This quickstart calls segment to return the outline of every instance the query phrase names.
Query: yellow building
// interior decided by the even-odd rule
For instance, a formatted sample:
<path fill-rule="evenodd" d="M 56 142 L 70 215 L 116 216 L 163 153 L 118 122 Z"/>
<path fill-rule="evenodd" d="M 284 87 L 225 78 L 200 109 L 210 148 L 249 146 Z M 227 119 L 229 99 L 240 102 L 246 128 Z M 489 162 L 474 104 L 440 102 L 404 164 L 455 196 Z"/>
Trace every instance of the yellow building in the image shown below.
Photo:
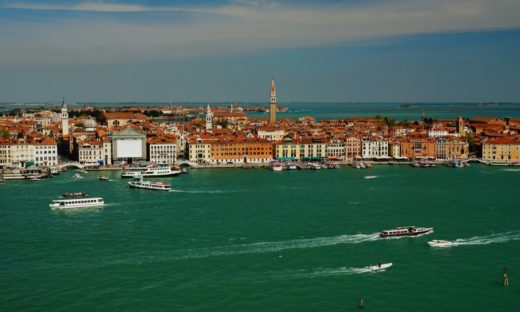
<path fill-rule="evenodd" d="M 325 158 L 327 155 L 327 141 L 319 138 L 307 138 L 299 140 L 294 140 L 290 138 L 286 138 L 282 141 L 275 144 L 275 158 L 279 160 L 296 160 L 300 161 L 305 160 L 319 160 Z"/>
<path fill-rule="evenodd" d="M 520 161 L 520 142 L 509 138 L 501 138 L 499 139 L 490 139 L 483 143 L 482 148 L 482 159 L 487 161 L 496 162 L 515 162 Z"/>

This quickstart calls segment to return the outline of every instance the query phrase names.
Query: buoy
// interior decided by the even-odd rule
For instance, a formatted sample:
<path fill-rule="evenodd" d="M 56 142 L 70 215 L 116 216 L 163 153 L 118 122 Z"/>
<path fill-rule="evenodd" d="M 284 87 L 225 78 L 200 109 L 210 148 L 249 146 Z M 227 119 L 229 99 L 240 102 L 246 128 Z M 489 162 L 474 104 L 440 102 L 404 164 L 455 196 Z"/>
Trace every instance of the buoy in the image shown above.
<path fill-rule="evenodd" d="M 365 301 L 363 297 L 361 297 L 359 303 L 359 307 L 360 309 L 364 309 L 365 307 Z"/>
<path fill-rule="evenodd" d="M 507 273 L 504 273 L 503 278 L 503 285 L 505 286 L 509 286 L 509 278 Z"/>
<path fill-rule="evenodd" d="M 509 286 L 509 277 L 507 273 L 507 269 L 506 267 L 502 270 L 504 271 L 503 278 L 503 285 L 507 287 Z"/>

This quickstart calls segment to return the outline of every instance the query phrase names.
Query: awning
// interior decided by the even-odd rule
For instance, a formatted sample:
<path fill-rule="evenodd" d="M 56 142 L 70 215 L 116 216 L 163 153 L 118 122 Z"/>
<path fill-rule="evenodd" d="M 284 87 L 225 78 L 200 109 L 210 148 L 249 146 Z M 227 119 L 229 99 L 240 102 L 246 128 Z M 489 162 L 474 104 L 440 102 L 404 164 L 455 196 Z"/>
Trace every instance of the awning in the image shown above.
<path fill-rule="evenodd" d="M 277 157 L 276 160 L 281 161 L 291 161 L 295 160 L 295 157 Z"/>

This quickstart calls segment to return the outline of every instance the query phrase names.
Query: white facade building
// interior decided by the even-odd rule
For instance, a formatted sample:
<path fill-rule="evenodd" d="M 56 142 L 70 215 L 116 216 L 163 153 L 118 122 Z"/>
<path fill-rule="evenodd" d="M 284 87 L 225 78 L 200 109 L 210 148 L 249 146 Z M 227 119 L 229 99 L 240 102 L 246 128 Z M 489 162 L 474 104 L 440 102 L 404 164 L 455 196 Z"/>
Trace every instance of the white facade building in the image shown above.
<path fill-rule="evenodd" d="M 362 138 L 362 156 L 364 159 L 383 158 L 388 158 L 388 141 L 383 139 L 382 137 L 372 137 L 368 138 Z"/>
<path fill-rule="evenodd" d="M 112 147 L 111 142 L 107 141 L 90 141 L 81 143 L 78 147 L 78 161 L 83 164 L 112 165 Z"/>
<path fill-rule="evenodd" d="M 177 145 L 176 140 L 166 141 L 161 142 L 160 140 L 156 140 L 148 142 L 148 149 L 149 161 L 160 164 L 172 164 L 176 162 L 177 156 Z"/>
<path fill-rule="evenodd" d="M 282 141 L 286 133 L 284 129 L 279 129 L 268 127 L 264 128 L 262 128 L 258 129 L 258 135 L 257 133 L 258 138 L 265 139 L 271 141 Z"/>

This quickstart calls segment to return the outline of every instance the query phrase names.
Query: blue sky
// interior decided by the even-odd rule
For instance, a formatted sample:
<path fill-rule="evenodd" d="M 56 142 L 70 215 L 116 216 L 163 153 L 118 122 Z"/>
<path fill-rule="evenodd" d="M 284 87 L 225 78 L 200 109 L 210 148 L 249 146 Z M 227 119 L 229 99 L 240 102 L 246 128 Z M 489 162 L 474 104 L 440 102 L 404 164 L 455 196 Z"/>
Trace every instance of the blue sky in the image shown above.
<path fill-rule="evenodd" d="M 447 101 L 507 101 L 520 102 L 520 2 L 515 0 L 464 0 L 272 1 L 239 0 L 221 1 L 18 1 L 0 0 L 0 101 L 57 101 L 63 96 L 72 101 L 192 101 L 209 102 L 232 101 L 267 101 L 271 77 L 276 79 L 280 101 L 345 101 L 349 102 L 396 101 L 442 102 Z"/>

